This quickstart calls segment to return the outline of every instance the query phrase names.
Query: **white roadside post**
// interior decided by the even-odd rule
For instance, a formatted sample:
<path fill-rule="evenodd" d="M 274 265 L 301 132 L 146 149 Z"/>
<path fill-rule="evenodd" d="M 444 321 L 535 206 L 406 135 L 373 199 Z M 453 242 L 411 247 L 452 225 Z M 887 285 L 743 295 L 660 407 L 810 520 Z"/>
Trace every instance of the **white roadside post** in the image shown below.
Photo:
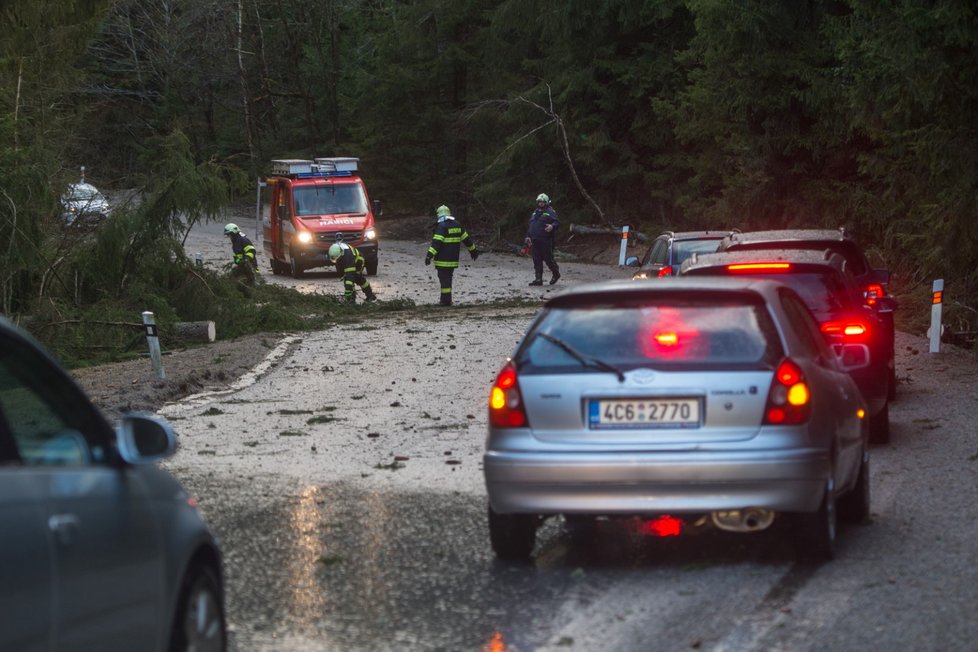
<path fill-rule="evenodd" d="M 150 356 L 158 379 L 165 379 L 165 372 L 162 364 L 161 355 L 156 324 L 154 314 L 149 311 L 144 311 L 142 314 L 143 323 L 149 347 Z"/>
<path fill-rule="evenodd" d="M 622 227 L 622 237 L 620 247 L 619 264 L 618 262 L 619 267 L 623 267 L 625 264 L 628 235 L 629 230 L 629 226 L 626 225 Z"/>
<path fill-rule="evenodd" d="M 942 330 L 942 298 L 944 283 L 943 279 L 938 279 L 933 281 L 932 293 L 931 325 L 929 329 L 930 344 L 929 353 L 939 353 L 940 349 Z"/>

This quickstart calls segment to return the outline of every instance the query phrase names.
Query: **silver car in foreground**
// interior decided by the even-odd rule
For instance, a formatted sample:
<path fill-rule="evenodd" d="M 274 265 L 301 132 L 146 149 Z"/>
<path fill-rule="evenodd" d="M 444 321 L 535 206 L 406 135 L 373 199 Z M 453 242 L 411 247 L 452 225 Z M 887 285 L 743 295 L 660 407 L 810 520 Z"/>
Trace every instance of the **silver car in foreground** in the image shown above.
<path fill-rule="evenodd" d="M 0 651 L 220 651 L 226 648 L 222 562 L 219 546 L 195 508 L 195 502 L 172 476 L 154 463 L 175 451 L 175 435 L 167 423 L 148 415 L 126 415 L 114 430 L 69 377 L 31 338 L 0 318 Z"/>
<path fill-rule="evenodd" d="M 796 292 L 774 280 L 677 277 L 649 283 L 615 281 L 576 287 L 548 301 L 498 376 L 490 394 L 489 425 L 484 471 L 489 500 L 489 528 L 492 547 L 499 558 L 524 559 L 532 555 L 537 527 L 544 518 L 560 514 L 579 524 L 601 517 L 639 517 L 647 520 L 647 531 L 664 535 L 708 527 L 737 532 L 766 530 L 778 517 L 787 516 L 800 558 L 827 559 L 834 555 L 837 516 L 859 523 L 869 514 L 869 463 L 864 401 L 847 371 L 867 364 L 866 345 L 848 345 L 836 355 L 826 344 L 816 323 Z"/>

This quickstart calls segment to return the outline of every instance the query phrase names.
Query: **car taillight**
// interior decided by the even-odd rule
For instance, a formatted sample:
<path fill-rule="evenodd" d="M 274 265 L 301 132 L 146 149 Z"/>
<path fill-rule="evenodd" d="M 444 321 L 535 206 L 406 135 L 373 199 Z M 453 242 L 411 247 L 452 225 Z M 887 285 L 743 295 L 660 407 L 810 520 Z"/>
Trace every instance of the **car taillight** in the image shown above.
<path fill-rule="evenodd" d="M 665 266 L 659 270 L 657 276 L 660 278 L 672 275 L 672 266 Z"/>
<path fill-rule="evenodd" d="M 784 262 L 760 262 L 756 263 L 748 263 L 730 264 L 726 266 L 727 271 L 733 273 L 744 273 L 769 272 L 780 272 L 790 270 L 792 264 Z"/>
<path fill-rule="evenodd" d="M 528 426 L 528 421 L 519 388 L 515 364 L 510 359 L 499 373 L 491 391 L 489 402 L 489 419 L 492 426 L 501 428 L 524 427 Z"/>
<path fill-rule="evenodd" d="M 765 408 L 764 424 L 771 425 L 800 424 L 806 422 L 811 416 L 811 394 L 803 373 L 800 367 L 789 359 L 785 359 L 779 365 L 775 371 Z"/>
<path fill-rule="evenodd" d="M 881 284 L 869 284 L 864 291 L 864 296 L 866 300 L 866 304 L 870 306 L 874 306 L 877 299 L 886 296 L 885 290 Z"/>
<path fill-rule="evenodd" d="M 869 335 L 869 329 L 867 324 L 859 320 L 834 320 L 821 323 L 820 328 L 822 333 L 831 339 L 851 343 L 857 343 L 865 341 Z"/>

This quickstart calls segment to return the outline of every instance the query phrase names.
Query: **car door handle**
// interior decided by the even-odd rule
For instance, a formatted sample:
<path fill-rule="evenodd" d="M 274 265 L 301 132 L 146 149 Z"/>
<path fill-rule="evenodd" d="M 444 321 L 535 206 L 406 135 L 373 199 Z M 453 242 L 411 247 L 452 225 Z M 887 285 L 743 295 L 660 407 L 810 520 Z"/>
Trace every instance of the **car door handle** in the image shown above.
<path fill-rule="evenodd" d="M 49 530 L 54 533 L 56 539 L 61 545 L 68 546 L 72 544 L 74 532 L 80 527 L 80 520 L 75 514 L 56 514 L 49 517 L 48 522 Z"/>

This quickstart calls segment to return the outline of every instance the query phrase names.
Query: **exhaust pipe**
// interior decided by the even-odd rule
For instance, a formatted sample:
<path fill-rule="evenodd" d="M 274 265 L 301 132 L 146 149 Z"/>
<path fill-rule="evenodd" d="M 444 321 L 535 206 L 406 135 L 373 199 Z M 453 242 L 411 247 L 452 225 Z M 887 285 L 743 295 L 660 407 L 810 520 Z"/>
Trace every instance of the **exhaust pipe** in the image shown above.
<path fill-rule="evenodd" d="M 748 508 L 743 510 L 717 511 L 711 513 L 711 521 L 718 528 L 725 531 L 745 533 L 765 530 L 772 524 L 775 518 L 775 512 L 770 510 L 757 508 Z"/>

